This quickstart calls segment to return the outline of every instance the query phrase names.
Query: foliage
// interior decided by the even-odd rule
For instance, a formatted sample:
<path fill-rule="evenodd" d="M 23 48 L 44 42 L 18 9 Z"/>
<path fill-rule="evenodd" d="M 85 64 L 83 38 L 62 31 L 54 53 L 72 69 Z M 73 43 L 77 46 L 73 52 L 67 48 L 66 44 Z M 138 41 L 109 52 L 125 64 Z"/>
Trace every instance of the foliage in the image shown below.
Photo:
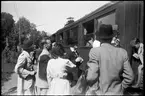
<path fill-rule="evenodd" d="M 1 15 L 1 19 L 2 23 L 1 21 L 2 31 L 2 40 L 1 40 L 4 45 L 3 49 L 4 49 L 2 53 L 2 62 L 3 64 L 7 63 L 11 63 L 16 64 L 17 59 L 19 54 L 16 51 L 16 47 L 19 43 L 20 41 L 22 45 L 23 43 L 23 42 L 28 40 L 37 46 L 40 47 L 39 44 L 40 40 L 45 37 L 48 37 L 47 33 L 45 31 L 41 31 L 43 32 L 37 30 L 36 28 L 37 26 L 33 23 L 32 23 L 27 19 L 24 17 L 19 18 L 19 20 L 15 23 L 14 19 L 13 21 L 13 17 L 12 15 L 8 13 L 2 12 Z M 19 40 L 19 35 L 20 37 L 21 40 Z M 6 43 L 9 45 L 7 46 L 6 47 Z M 6 37 L 7 39 L 7 43 L 6 41 Z"/>
<path fill-rule="evenodd" d="M 31 25 L 29 20 L 24 17 L 21 17 L 17 22 L 15 25 L 16 27 L 15 26 L 16 30 L 15 28 L 16 33 L 18 33 L 20 34 L 21 38 L 20 36 L 21 39 L 21 42 L 22 44 L 24 40 L 28 38 L 28 36 L 30 33 L 31 29 Z M 20 32 L 21 33 L 19 33 L 19 32 Z"/>
<path fill-rule="evenodd" d="M 1 15 L 1 23 L 2 29 L 1 27 L 2 31 L 2 37 L 4 37 L 8 36 L 11 32 L 12 28 L 13 28 L 14 24 L 13 16 L 12 15 L 8 13 L 2 12 Z"/>
<path fill-rule="evenodd" d="M 2 49 L 5 49 L 3 48 L 7 45 L 5 44 L 9 42 L 6 42 L 6 38 L 9 38 L 8 37 L 13 31 L 14 23 L 13 16 L 11 14 L 4 12 L 2 12 L 1 15 L 1 30 L 2 34 L 1 35 L 2 39 L 1 37 L 2 41 L 3 46 L 4 45 Z M 7 39 L 7 40 L 8 40 L 9 39 Z"/>

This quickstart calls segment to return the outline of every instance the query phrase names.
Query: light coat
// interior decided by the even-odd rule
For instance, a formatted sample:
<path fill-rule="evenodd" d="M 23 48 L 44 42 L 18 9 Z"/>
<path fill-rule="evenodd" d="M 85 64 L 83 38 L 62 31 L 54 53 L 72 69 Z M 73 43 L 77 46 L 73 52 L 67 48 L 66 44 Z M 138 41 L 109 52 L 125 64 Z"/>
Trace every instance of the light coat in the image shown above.
<path fill-rule="evenodd" d="M 87 94 L 91 94 L 93 93 L 99 95 L 121 95 L 124 93 L 124 89 L 128 87 L 133 81 L 134 79 L 134 75 L 131 67 L 129 61 L 127 51 L 122 48 L 118 48 L 113 46 L 112 45 L 107 43 L 102 43 L 100 47 L 94 48 L 91 49 L 89 55 L 89 60 L 87 64 L 89 68 L 88 69 L 87 77 L 86 78 L 88 82 L 92 83 L 94 82 L 93 86 L 89 88 Z"/>
<path fill-rule="evenodd" d="M 27 80 L 20 78 L 20 74 L 23 74 L 24 77 L 27 77 L 29 74 L 28 70 L 23 67 L 27 65 L 31 62 L 31 58 L 29 54 L 29 53 L 23 50 L 21 54 L 20 54 L 18 58 L 17 63 L 14 70 L 15 70 L 15 71 L 18 75 L 17 91 L 17 95 L 33 95 L 33 90 L 32 92 L 33 88 L 32 88 L 34 84 L 34 80 L 35 79 L 31 78 L 28 80 Z"/>

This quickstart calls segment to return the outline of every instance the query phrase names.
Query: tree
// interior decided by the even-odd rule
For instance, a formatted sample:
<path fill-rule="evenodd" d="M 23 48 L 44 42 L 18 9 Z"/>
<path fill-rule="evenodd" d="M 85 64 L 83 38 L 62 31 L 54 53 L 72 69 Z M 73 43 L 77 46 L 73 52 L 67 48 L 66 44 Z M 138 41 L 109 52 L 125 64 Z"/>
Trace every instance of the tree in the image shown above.
<path fill-rule="evenodd" d="M 12 15 L 8 13 L 4 12 L 2 12 L 1 15 L 1 25 L 2 37 L 1 35 L 2 39 L 1 37 L 2 41 L 2 42 L 5 46 L 2 48 L 7 47 L 9 46 L 8 40 L 9 41 L 8 39 L 9 35 L 13 32 L 14 22 L 15 22 Z"/>
<path fill-rule="evenodd" d="M 40 47 L 40 43 L 43 37 L 42 36 L 40 31 L 37 31 L 37 39 L 35 43 L 36 46 Z"/>
<path fill-rule="evenodd" d="M 14 29 L 15 27 L 12 29 L 12 31 L 8 37 L 9 41 L 8 40 L 10 50 L 14 50 L 13 51 L 15 50 L 16 52 L 16 46 L 18 43 L 18 33 L 16 33 Z"/>
<path fill-rule="evenodd" d="M 43 31 L 41 33 L 42 38 L 43 37 L 49 37 L 47 34 L 47 32 Z"/>
<path fill-rule="evenodd" d="M 13 34 L 14 30 L 13 31 L 15 21 L 14 20 L 12 15 L 8 13 L 4 12 L 2 12 L 1 15 L 1 29 L 2 33 L 1 37 L 2 41 L 1 39 L 2 43 L 2 45 L 5 45 L 3 46 L 2 47 L 2 51 L 3 49 L 2 54 L 2 63 L 3 65 L 5 61 L 8 61 L 9 63 L 10 59 L 10 53 L 11 55 L 10 48 L 8 48 L 12 46 L 9 46 L 9 45 L 10 40 L 12 44 L 13 42 L 14 44 L 13 39 L 10 38 L 10 35 L 12 38 Z"/>
<path fill-rule="evenodd" d="M 27 37 L 30 35 L 31 29 L 31 24 L 28 19 L 24 18 L 26 17 L 22 17 L 17 21 L 16 26 L 17 27 L 15 27 L 18 34 L 20 31 L 20 35 L 21 41 L 20 39 L 21 43 L 23 43 L 24 40 L 29 38 Z"/>
<path fill-rule="evenodd" d="M 32 30 L 35 29 L 36 29 L 36 25 L 33 23 L 30 24 Z"/>

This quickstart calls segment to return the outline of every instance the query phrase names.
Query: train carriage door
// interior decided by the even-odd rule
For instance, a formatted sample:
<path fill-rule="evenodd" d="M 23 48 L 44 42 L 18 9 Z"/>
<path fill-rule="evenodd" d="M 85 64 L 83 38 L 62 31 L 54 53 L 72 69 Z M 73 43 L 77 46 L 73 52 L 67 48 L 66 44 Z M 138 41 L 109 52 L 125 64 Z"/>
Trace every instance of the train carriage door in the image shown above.
<path fill-rule="evenodd" d="M 144 37 L 143 33 L 144 27 L 143 28 L 144 22 L 143 23 L 144 19 L 144 3 L 145 2 L 141 1 L 139 3 L 139 15 L 140 13 L 139 20 L 139 35 L 138 33 L 140 41 L 143 42 L 144 42 L 143 39 L 143 35 Z"/>
<path fill-rule="evenodd" d="M 140 35 L 142 34 L 143 36 L 142 32 L 141 34 L 140 31 L 141 33 L 140 22 L 144 22 L 139 20 L 141 19 L 138 18 L 140 18 L 139 3 L 141 1 L 122 1 L 124 2 L 120 2 L 117 7 L 116 12 L 116 18 L 118 26 L 119 26 L 120 38 L 123 48 L 125 48 L 127 51 L 130 58 L 131 54 L 131 49 L 130 42 L 133 38 L 138 37 L 136 38 L 140 38 Z"/>

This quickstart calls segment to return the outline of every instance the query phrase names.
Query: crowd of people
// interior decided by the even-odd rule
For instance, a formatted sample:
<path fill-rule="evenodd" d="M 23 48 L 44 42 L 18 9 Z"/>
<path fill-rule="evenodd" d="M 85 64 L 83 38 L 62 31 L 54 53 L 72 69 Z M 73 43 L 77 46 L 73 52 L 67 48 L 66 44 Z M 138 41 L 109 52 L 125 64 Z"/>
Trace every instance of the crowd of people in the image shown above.
<path fill-rule="evenodd" d="M 113 35 L 113 30 L 111 25 L 102 24 L 99 28 L 99 32 L 95 35 L 99 36 L 99 40 L 94 40 L 93 44 L 88 56 L 90 58 L 87 62 L 86 70 L 79 69 L 83 61 L 84 61 L 77 51 L 77 46 L 71 46 L 69 52 L 65 52 L 64 48 L 61 44 L 56 42 L 54 43 L 51 42 L 50 38 L 43 38 L 41 41 L 41 46 L 42 48 L 38 50 L 33 46 L 27 42 L 21 45 L 18 45 L 18 50 L 20 53 L 15 67 L 15 71 L 18 75 L 17 92 L 18 95 L 123 95 L 125 91 L 129 86 L 138 87 L 142 88 L 143 78 L 143 44 L 137 39 L 132 40 L 130 44 L 134 50 L 132 56 L 135 60 L 136 68 L 135 66 L 136 71 L 133 71 L 133 67 L 131 65 L 128 55 L 127 51 L 120 46 L 120 40 Z"/>

